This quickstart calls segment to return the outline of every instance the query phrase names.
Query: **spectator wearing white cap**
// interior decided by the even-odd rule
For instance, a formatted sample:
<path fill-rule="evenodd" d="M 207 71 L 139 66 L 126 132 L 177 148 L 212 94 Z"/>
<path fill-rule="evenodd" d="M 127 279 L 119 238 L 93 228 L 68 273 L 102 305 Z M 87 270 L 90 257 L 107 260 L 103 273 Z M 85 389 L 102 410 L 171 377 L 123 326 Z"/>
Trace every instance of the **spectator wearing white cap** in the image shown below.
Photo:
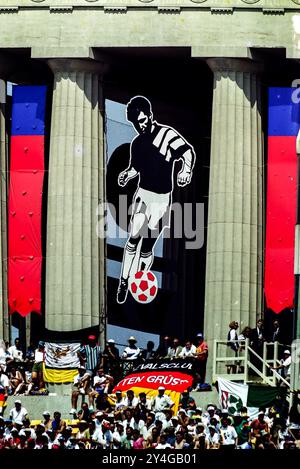
<path fill-rule="evenodd" d="M 175 415 L 171 417 L 172 426 L 173 426 L 175 434 L 180 430 L 181 426 L 180 421 L 178 415 Z"/>
<path fill-rule="evenodd" d="M 51 428 L 52 420 L 50 414 L 50 412 L 48 411 L 44 411 L 42 415 L 43 415 L 44 420 L 43 421 L 43 425 L 44 425 L 46 430 L 49 430 Z"/>
<path fill-rule="evenodd" d="M 122 353 L 122 358 L 128 360 L 137 360 L 139 357 L 141 353 L 141 352 L 140 348 L 136 346 L 137 341 L 135 337 L 131 336 L 130 336 L 128 340 L 129 346 L 127 346 L 124 350 L 123 355 Z"/>
<path fill-rule="evenodd" d="M 156 420 L 161 420 L 162 422 L 165 418 L 164 410 L 166 409 L 170 409 L 174 406 L 174 402 L 172 400 L 169 396 L 165 394 L 165 387 L 163 386 L 159 386 L 158 389 L 158 395 L 153 398 L 151 407 L 154 412 L 155 412 L 155 416 Z"/>
<path fill-rule="evenodd" d="M 202 421 L 206 426 L 210 424 L 212 418 L 215 418 L 219 423 L 220 417 L 214 412 L 216 411 L 216 407 L 214 405 L 210 404 L 209 404 L 206 411 L 202 416 Z"/>
<path fill-rule="evenodd" d="M 287 348 L 283 353 L 284 356 L 282 360 L 281 361 L 281 365 L 280 365 L 276 367 L 272 367 L 272 369 L 277 370 L 282 370 L 282 376 L 288 381 L 290 380 L 290 376 L 291 360 L 291 354 L 289 350 Z"/>
<path fill-rule="evenodd" d="M 179 423 L 184 426 L 187 426 L 189 422 L 190 418 L 186 410 L 181 408 L 180 407 L 177 414 L 179 419 Z"/>
<path fill-rule="evenodd" d="M 95 414 L 95 416 L 94 421 L 93 419 L 95 425 L 95 429 L 100 428 L 102 424 L 102 422 L 104 418 L 104 413 L 101 411 L 97 411 Z"/>
<path fill-rule="evenodd" d="M 208 425 L 206 435 L 205 441 L 206 445 L 206 449 L 219 449 L 220 445 L 220 435 L 218 431 L 215 426 L 211 425 Z"/>
<path fill-rule="evenodd" d="M 16 400 L 14 404 L 15 404 L 15 407 L 10 410 L 9 419 L 15 424 L 23 425 L 23 420 L 27 417 L 28 413 L 25 407 L 23 407 L 21 402 L 20 400 Z"/>

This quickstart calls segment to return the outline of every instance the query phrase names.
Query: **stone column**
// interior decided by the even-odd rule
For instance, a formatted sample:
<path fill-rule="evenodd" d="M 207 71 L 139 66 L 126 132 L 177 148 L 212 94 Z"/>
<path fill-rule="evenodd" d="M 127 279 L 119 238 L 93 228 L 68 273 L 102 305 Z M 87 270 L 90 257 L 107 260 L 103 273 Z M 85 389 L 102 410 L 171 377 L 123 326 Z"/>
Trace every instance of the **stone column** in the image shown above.
<path fill-rule="evenodd" d="M 1 222 L 0 237 L 0 261 L 1 265 L 0 272 L 0 339 L 9 340 L 9 329 L 8 306 L 7 281 L 7 202 L 7 138 L 5 122 L 6 92 L 6 84 L 4 80 L 0 79 L 0 162 L 0 178 L 1 176 L 0 196 L 1 200 L 0 205 L 0 218 Z"/>
<path fill-rule="evenodd" d="M 208 365 L 208 375 L 210 375 L 213 355 L 213 339 L 227 339 L 229 321 L 236 320 L 240 325 L 239 334 L 245 326 L 254 327 L 257 316 L 261 316 L 262 306 L 263 226 L 263 151 L 262 140 L 260 83 L 258 75 L 262 65 L 246 60 L 216 58 L 207 61 L 214 74 L 209 193 L 205 297 L 205 334 L 210 350 L 210 359 Z"/>
<path fill-rule="evenodd" d="M 6 56 L 1 54 L 0 59 L 0 221 L 1 225 L 0 234 L 0 338 L 9 341 L 10 339 L 10 323 L 8 311 L 7 271 L 7 197 L 8 165 L 7 161 L 8 149 L 8 139 L 6 129 L 6 81 L 5 81 L 17 66 L 16 63 Z"/>
<path fill-rule="evenodd" d="M 54 59 L 47 61 L 54 74 L 49 170 L 48 194 L 46 272 L 46 328 L 55 331 L 73 331 L 100 325 L 105 304 L 105 268 L 104 241 L 97 237 L 97 205 L 104 201 L 105 172 L 102 86 L 100 78 L 104 70 L 103 64 L 84 59 Z"/>

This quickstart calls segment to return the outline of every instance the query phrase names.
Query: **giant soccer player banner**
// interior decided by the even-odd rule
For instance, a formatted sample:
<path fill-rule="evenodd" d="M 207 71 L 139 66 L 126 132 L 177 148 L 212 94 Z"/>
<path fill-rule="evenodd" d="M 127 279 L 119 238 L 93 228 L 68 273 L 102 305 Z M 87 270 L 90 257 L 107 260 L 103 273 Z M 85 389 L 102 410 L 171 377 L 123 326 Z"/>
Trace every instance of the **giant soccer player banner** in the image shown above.
<path fill-rule="evenodd" d="M 165 394 L 169 396 L 174 404 L 173 411 L 177 411 L 181 393 L 191 387 L 193 382 L 193 373 L 194 375 L 193 364 L 191 361 L 179 360 L 168 361 L 158 360 L 159 361 L 147 362 L 140 364 L 127 375 L 114 387 L 113 392 L 120 391 L 124 393 L 129 390 L 131 390 L 137 395 L 142 392 L 145 392 L 147 398 L 154 398 L 158 393 L 159 387 L 165 387 Z"/>
<path fill-rule="evenodd" d="M 198 250 L 202 247 L 203 239 L 198 244 L 186 247 L 185 237 L 188 224 L 192 225 L 195 237 L 201 234 L 204 226 L 204 221 L 196 211 L 197 200 L 195 196 L 196 178 L 200 176 L 196 167 L 197 161 L 195 149 L 189 137 L 189 132 L 182 124 L 182 115 L 177 128 L 176 119 L 170 115 L 169 122 L 161 120 L 153 104 L 147 97 L 138 95 L 131 98 L 124 107 L 111 102 L 108 106 L 107 133 L 107 168 L 108 234 L 107 238 L 108 312 L 109 324 L 142 331 L 162 333 L 165 324 L 172 325 L 178 334 L 182 306 L 192 302 L 193 292 L 188 291 L 195 279 L 190 277 L 190 283 L 186 281 L 187 269 L 186 254 L 187 250 Z M 203 264 L 199 262 L 197 276 Z M 196 305 L 191 305 L 191 310 L 195 311 Z M 193 257 L 193 265 L 198 261 Z"/>

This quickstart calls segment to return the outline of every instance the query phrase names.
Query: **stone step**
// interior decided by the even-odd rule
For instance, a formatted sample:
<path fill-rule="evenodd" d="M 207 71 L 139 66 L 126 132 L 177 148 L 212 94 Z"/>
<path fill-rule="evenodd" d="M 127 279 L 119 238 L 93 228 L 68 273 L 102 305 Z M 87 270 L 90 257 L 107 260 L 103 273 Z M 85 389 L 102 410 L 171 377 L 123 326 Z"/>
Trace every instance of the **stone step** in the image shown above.
<path fill-rule="evenodd" d="M 60 394 L 44 396 L 9 396 L 7 402 L 7 406 L 4 413 L 4 417 L 8 418 L 9 412 L 14 406 L 15 400 L 21 400 L 22 404 L 26 409 L 31 420 L 35 420 L 42 419 L 42 415 L 44 411 L 49 411 L 52 417 L 55 410 L 61 412 L 63 419 L 69 419 L 72 417 L 69 413 L 71 406 L 71 391 L 69 394 L 59 395 Z M 214 404 L 219 406 L 218 394 L 214 386 L 211 391 L 191 392 L 191 395 L 195 400 L 197 407 L 200 407 L 205 410 L 208 404 Z M 80 407 L 82 398 L 87 401 L 87 396 L 80 396 L 78 400 L 78 410 Z"/>

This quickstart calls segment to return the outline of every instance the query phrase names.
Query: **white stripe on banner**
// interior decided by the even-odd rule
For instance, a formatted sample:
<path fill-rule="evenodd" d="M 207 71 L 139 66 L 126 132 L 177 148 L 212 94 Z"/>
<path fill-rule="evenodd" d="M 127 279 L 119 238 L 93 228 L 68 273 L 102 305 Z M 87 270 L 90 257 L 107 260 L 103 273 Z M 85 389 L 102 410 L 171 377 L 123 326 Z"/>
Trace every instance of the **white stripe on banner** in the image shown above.
<path fill-rule="evenodd" d="M 77 353 L 80 348 L 80 343 L 51 343 L 45 342 L 45 363 L 46 367 L 56 368 L 61 369 L 66 369 L 77 368 L 79 365 L 79 359 Z"/>

